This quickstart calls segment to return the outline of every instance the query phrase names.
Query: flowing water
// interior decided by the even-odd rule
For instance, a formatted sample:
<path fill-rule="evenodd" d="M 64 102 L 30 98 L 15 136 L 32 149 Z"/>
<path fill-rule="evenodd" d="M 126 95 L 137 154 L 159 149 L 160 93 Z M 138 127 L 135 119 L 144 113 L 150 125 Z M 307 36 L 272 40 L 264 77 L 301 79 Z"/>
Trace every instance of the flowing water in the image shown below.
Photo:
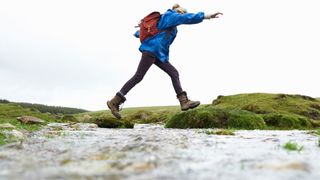
<path fill-rule="evenodd" d="M 54 123 L 31 135 L 23 144 L 9 145 L 0 148 L 0 179 L 112 179 L 136 179 L 140 180 L 147 179 L 180 179 L 187 180 L 204 179 L 237 180 L 241 179 L 248 180 L 252 179 L 267 180 L 281 180 L 320 179 L 320 156 L 319 137 L 304 131 L 293 130 L 289 131 L 265 131 L 259 130 L 247 131 L 243 130 L 235 131 L 235 136 L 215 135 L 209 135 L 198 129 L 183 130 L 179 129 L 166 129 L 161 125 L 136 124 L 134 129 L 109 129 L 97 128 L 93 125 L 87 124 L 80 124 L 72 125 Z M 288 151 L 282 146 L 289 141 L 304 147 L 301 151 Z"/>

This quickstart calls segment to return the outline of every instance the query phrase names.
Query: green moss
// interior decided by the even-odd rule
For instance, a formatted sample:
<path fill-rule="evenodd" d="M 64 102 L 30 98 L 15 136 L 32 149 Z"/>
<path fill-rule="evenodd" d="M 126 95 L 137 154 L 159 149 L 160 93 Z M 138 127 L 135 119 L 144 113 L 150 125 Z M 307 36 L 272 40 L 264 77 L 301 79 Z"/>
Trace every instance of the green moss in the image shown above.
<path fill-rule="evenodd" d="M 136 123 L 164 123 L 170 119 L 173 115 L 181 111 L 179 106 L 154 106 L 149 107 L 144 107 L 126 108 L 122 109 L 121 114 L 124 120 L 131 121 L 129 122 Z M 113 116 L 109 110 L 104 110 L 102 111 L 98 111 L 94 112 L 82 113 L 74 116 L 82 122 L 86 122 L 88 118 L 85 117 Z"/>
<path fill-rule="evenodd" d="M 298 152 L 302 151 L 304 147 L 303 146 L 299 146 L 297 143 L 289 141 L 290 142 L 288 142 L 285 144 L 284 144 L 283 148 L 287 150 L 288 151 L 298 151 Z"/>
<path fill-rule="evenodd" d="M 164 123 L 168 121 L 173 115 L 173 113 L 169 111 L 162 111 L 160 112 L 156 112 L 144 119 L 140 119 L 140 120 L 136 122 L 139 123 L 146 124 L 153 123 Z"/>
<path fill-rule="evenodd" d="M 252 93 L 250 94 L 242 94 L 227 96 L 220 96 L 215 100 L 213 101 L 212 106 L 217 108 L 238 109 L 249 111 L 253 113 L 261 115 L 265 119 L 266 123 L 270 128 L 291 129 L 295 128 L 302 129 L 307 129 L 316 127 L 320 127 L 320 101 L 314 98 L 308 96 L 302 95 L 277 94 L 259 93 Z"/>
<path fill-rule="evenodd" d="M 134 108 L 124 108 L 121 112 L 123 119 L 135 123 L 165 123 L 165 127 L 170 128 L 225 128 L 248 129 L 310 129 L 316 127 L 320 127 L 320 101 L 312 97 L 301 95 L 278 94 L 258 93 L 252 93 L 250 94 L 240 94 L 228 96 L 220 96 L 213 101 L 212 105 L 203 105 L 193 110 L 190 110 L 186 112 L 181 112 L 179 106 L 142 107 Z M 81 115 L 96 117 L 103 115 L 112 116 L 109 110 L 93 112 L 76 115 L 81 118 Z"/>
<path fill-rule="evenodd" d="M 202 108 L 186 111 L 188 112 L 183 112 L 173 116 L 166 124 L 165 127 L 170 128 L 222 128 L 229 127 L 227 128 L 246 129 L 261 129 L 265 128 L 265 124 L 261 116 L 255 114 L 247 111 L 241 110 L 219 109 L 208 106 Z"/>
<path fill-rule="evenodd" d="M 119 120 L 111 116 L 103 115 L 101 116 L 92 118 L 91 120 L 90 118 L 90 122 L 93 123 L 97 124 L 99 127 L 106 128 L 133 128 L 134 126 L 134 124 L 126 120 Z"/>
<path fill-rule="evenodd" d="M 144 121 L 154 115 L 154 113 L 150 111 L 142 110 L 138 110 L 140 111 L 135 112 L 124 117 L 122 118 L 128 121 L 136 123 L 140 123 Z"/>
<path fill-rule="evenodd" d="M 15 129 L 20 130 L 24 130 L 29 132 L 33 132 L 42 129 L 40 128 L 44 126 L 40 124 L 25 124 L 21 123 L 17 120 L 14 118 L 0 118 L 0 124 L 5 123 L 9 123 L 16 127 Z M 10 140 L 5 138 L 5 136 L 1 133 L 1 129 L 0 131 L 0 146 L 5 144 L 9 142 L 10 142 Z"/>
<path fill-rule="evenodd" d="M 240 109 L 247 110 L 253 112 L 257 114 L 278 113 L 294 114 L 304 116 L 308 118 L 316 120 L 320 120 L 320 101 L 314 98 L 308 96 L 300 95 L 277 94 L 257 93 L 252 93 L 250 94 L 241 94 L 229 96 L 220 96 L 215 100 L 213 101 L 212 105 L 216 107 L 223 108 Z"/>
<path fill-rule="evenodd" d="M 0 130 L 0 146 L 1 146 L 5 144 L 6 144 L 5 137 L 1 132 Z"/>
<path fill-rule="evenodd" d="M 289 114 L 290 115 L 285 114 L 275 113 L 271 113 L 269 114 L 263 115 L 263 118 L 267 125 L 271 127 L 274 127 L 282 129 L 296 129 L 311 128 L 312 126 L 312 125 L 309 119 L 295 115 Z"/>
<path fill-rule="evenodd" d="M 232 110 L 228 112 L 228 126 L 229 128 L 244 129 L 263 129 L 267 126 L 266 125 L 262 117 L 256 114 L 252 113 L 248 111 L 240 110 Z"/>
<path fill-rule="evenodd" d="M 220 129 L 216 130 L 206 130 L 202 132 L 208 135 L 235 135 L 234 131 L 229 129 Z"/>
<path fill-rule="evenodd" d="M 39 130 L 43 125 L 41 124 L 25 124 L 21 123 L 17 120 L 14 118 L 0 118 L 0 124 L 5 123 L 9 123 L 16 127 L 17 130 L 21 130 L 23 129 L 29 131 L 27 132 L 31 132 Z"/>
<path fill-rule="evenodd" d="M 166 128 L 213 128 L 217 127 L 219 128 L 223 125 L 222 121 L 224 121 L 225 113 L 225 112 L 219 109 L 208 108 L 204 107 L 205 108 L 200 108 L 192 110 L 190 110 L 186 112 L 179 113 L 171 117 L 165 125 Z"/>

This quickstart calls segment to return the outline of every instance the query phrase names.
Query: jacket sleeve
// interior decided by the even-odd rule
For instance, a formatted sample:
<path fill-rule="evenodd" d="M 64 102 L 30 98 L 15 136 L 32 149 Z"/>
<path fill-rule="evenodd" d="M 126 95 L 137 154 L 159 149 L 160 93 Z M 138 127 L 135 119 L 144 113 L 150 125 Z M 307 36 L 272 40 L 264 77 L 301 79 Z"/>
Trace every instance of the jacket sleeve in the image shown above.
<path fill-rule="evenodd" d="M 194 13 L 190 13 L 180 14 L 173 10 L 168 10 L 163 16 L 158 25 L 158 28 L 161 29 L 165 29 L 171 27 L 177 26 L 183 24 L 196 24 L 202 22 L 204 18 L 204 12 Z"/>
<path fill-rule="evenodd" d="M 137 38 L 139 38 L 140 32 L 138 29 L 133 35 Z"/>

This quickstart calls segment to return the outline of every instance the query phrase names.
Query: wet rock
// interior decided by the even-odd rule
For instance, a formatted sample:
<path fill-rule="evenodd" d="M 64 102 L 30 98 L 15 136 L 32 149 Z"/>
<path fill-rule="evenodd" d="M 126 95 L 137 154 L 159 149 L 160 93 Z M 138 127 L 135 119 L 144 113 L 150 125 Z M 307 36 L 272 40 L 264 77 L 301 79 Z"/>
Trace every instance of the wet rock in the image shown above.
<path fill-rule="evenodd" d="M 60 131 L 69 130 L 73 131 L 90 130 L 88 131 L 95 129 L 99 126 L 93 123 L 51 123 L 47 125 L 48 128 L 53 131 Z"/>
<path fill-rule="evenodd" d="M 18 117 L 17 120 L 18 120 L 22 123 L 27 124 L 40 124 L 45 122 L 44 120 L 31 116 L 20 116 L 22 117 Z"/>
<path fill-rule="evenodd" d="M 135 162 L 137 163 L 133 163 L 129 165 L 124 168 L 124 171 L 130 171 L 137 172 L 142 173 L 140 172 L 150 171 L 150 170 L 155 168 L 156 166 L 156 164 L 152 162 Z"/>
<path fill-rule="evenodd" d="M 4 135 L 6 140 L 6 142 L 10 143 L 15 142 L 20 142 L 24 140 L 26 138 L 24 134 L 21 132 L 17 130 L 13 129 L 14 130 L 5 130 L 1 132 L 0 133 Z"/>
<path fill-rule="evenodd" d="M 200 129 L 189 129 L 185 130 L 175 129 L 166 129 L 162 126 L 139 124 L 132 129 L 110 129 L 96 128 L 95 131 L 88 132 L 84 129 L 91 125 L 79 123 L 80 130 L 75 132 L 71 126 L 76 124 L 50 124 L 43 129 L 34 133 L 23 145 L 23 149 L 19 150 L 4 147 L 0 147 L 0 179 L 133 179 L 197 179 L 201 180 L 210 179 L 228 180 L 233 179 L 271 179 L 275 180 L 298 179 L 319 179 L 319 147 L 314 144 L 320 138 L 307 134 L 303 131 L 247 131 L 237 130 L 236 136 L 209 136 L 199 133 Z M 307 149 L 302 153 L 288 153 L 278 148 L 279 143 L 286 142 L 290 140 L 300 142 Z M 44 138 L 52 130 L 54 136 L 60 136 L 49 140 Z M 53 131 L 51 127 L 62 127 L 63 131 Z M 58 133 L 67 133 L 68 135 L 62 137 Z M 314 140 L 309 142 L 307 138 Z M 279 142 L 274 142 L 277 138 Z"/>
<path fill-rule="evenodd" d="M 98 128 L 98 125 L 96 124 L 92 124 L 94 123 L 90 124 L 87 126 L 90 128 Z"/>
<path fill-rule="evenodd" d="M 268 169 L 278 171 L 293 170 L 297 170 L 309 172 L 310 170 L 310 168 L 308 164 L 303 162 L 266 162 L 268 163 L 258 164 L 256 167 L 259 169 Z"/>
<path fill-rule="evenodd" d="M 265 142 L 277 142 L 281 141 L 277 138 L 267 138 L 261 141 Z"/>
<path fill-rule="evenodd" d="M 0 129 L 15 129 L 16 127 L 9 123 L 2 123 L 4 124 L 0 124 Z"/>
<path fill-rule="evenodd" d="M 105 128 L 133 128 L 134 126 L 135 125 L 131 122 L 126 120 L 119 120 L 113 117 L 107 116 L 100 116 L 98 117 L 93 118 L 90 120 L 92 124 L 93 123 L 94 123 L 98 125 L 98 127 Z"/>

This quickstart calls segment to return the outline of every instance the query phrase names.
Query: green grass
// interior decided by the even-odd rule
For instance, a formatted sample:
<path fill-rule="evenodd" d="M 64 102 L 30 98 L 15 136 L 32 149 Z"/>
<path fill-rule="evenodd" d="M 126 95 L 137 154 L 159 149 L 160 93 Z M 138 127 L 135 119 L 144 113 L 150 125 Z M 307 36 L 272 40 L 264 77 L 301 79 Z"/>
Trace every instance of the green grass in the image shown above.
<path fill-rule="evenodd" d="M 52 115 L 48 113 L 42 113 L 37 110 L 34 109 L 24 108 L 14 103 L 0 103 L 0 124 L 5 123 L 9 123 L 15 126 L 17 130 L 22 130 L 30 132 L 36 131 L 40 129 L 45 125 L 50 122 L 67 122 L 70 120 L 65 120 L 70 118 L 71 117 L 64 119 L 58 118 L 54 115 Z M 24 124 L 19 122 L 16 118 L 24 115 L 37 117 L 38 118 L 42 119 L 47 123 L 41 124 Z M 6 140 L 3 134 L 0 131 L 0 145 L 6 144 Z"/>
<path fill-rule="evenodd" d="M 72 116 L 66 115 L 62 117 L 58 117 L 49 113 L 40 113 L 38 110 L 25 108 L 13 103 L 0 104 L 0 123 L 10 123 L 19 129 L 23 129 L 29 131 L 35 131 L 41 128 L 41 125 L 24 125 L 17 121 L 16 117 L 24 115 L 33 116 L 45 120 L 46 123 L 53 122 L 65 122 L 69 121 L 92 122 L 108 127 L 127 128 L 132 127 L 134 123 L 156 123 L 165 124 L 165 128 L 213 128 L 236 129 L 312 129 L 320 127 L 320 100 L 314 98 L 302 95 L 275 94 L 261 93 L 252 93 L 250 94 L 240 94 L 228 96 L 220 96 L 208 105 L 200 105 L 198 108 L 184 112 L 180 111 L 180 106 L 165 106 L 143 107 L 124 108 L 121 112 L 123 118 L 121 122 L 114 118 L 106 106 L 106 110 L 76 114 Z M 3 143 L 3 137 L 0 137 L 0 143 Z"/>
<path fill-rule="evenodd" d="M 296 151 L 301 152 L 304 148 L 305 147 L 301 146 L 294 142 L 288 141 L 290 142 L 285 143 L 283 147 L 285 149 L 288 151 Z"/>
<path fill-rule="evenodd" d="M 5 143 L 6 145 L 5 137 L 0 131 L 0 146 L 4 145 Z"/>
<path fill-rule="evenodd" d="M 149 107 L 136 107 L 124 108 L 121 110 L 122 120 L 129 121 L 133 123 L 159 123 L 163 124 L 175 114 L 181 111 L 179 106 L 153 106 Z M 92 122 L 92 119 L 99 117 L 113 117 L 110 111 L 109 111 L 106 106 L 106 110 L 91 112 L 86 113 L 82 113 L 74 115 L 80 122 Z"/>
<path fill-rule="evenodd" d="M 275 94 L 261 93 L 253 93 L 249 94 L 240 94 L 228 96 L 218 96 L 218 98 L 213 101 L 211 105 L 204 106 L 187 112 L 178 113 L 173 116 L 167 121 L 166 126 L 168 128 L 224 128 L 247 129 L 278 129 L 282 130 L 299 129 L 311 129 L 320 127 L 320 101 L 314 98 L 302 95 Z"/>
<path fill-rule="evenodd" d="M 121 112 L 123 120 L 135 123 L 164 123 L 166 128 L 224 128 L 247 129 L 279 129 L 283 130 L 298 129 L 312 129 L 320 126 L 320 101 L 311 97 L 300 95 L 277 94 L 259 93 L 254 93 L 250 94 L 241 94 L 229 96 L 220 96 L 209 105 L 202 105 L 195 109 L 184 112 L 180 111 L 180 106 L 166 106 L 144 107 L 124 108 Z M 74 116 L 81 121 L 79 122 L 87 122 L 91 118 L 95 118 L 101 116 L 112 116 L 106 106 L 106 110 L 78 114 Z"/>
<path fill-rule="evenodd" d="M 234 130 L 228 129 L 220 129 L 216 130 L 205 130 L 202 132 L 208 135 L 232 135 L 230 136 L 235 135 Z"/>
<path fill-rule="evenodd" d="M 320 101 L 314 98 L 302 95 L 275 94 L 261 93 L 253 93 L 249 94 L 241 94 L 229 96 L 221 96 L 212 102 L 215 107 L 226 108 L 232 108 L 230 109 L 238 108 L 256 113 L 257 114 L 278 113 L 291 115 L 292 114 L 318 120 L 320 119 Z"/>
<path fill-rule="evenodd" d="M 309 134 L 320 136 L 320 129 L 317 129 L 309 131 L 306 133 Z"/>
<path fill-rule="evenodd" d="M 150 106 L 148 107 L 135 107 L 123 108 L 121 111 L 122 116 L 129 116 L 139 111 L 144 111 L 157 113 L 158 112 L 168 111 L 172 112 L 176 112 L 180 111 L 180 106 Z M 95 116 L 106 115 L 111 115 L 111 113 L 107 107 L 107 105 L 105 110 L 90 112 L 77 114 L 74 116 L 79 117 L 80 117 L 86 114 L 95 117 Z"/>
<path fill-rule="evenodd" d="M 59 120 L 53 115 L 45 113 L 42 113 L 36 110 L 32 109 L 24 108 L 16 104 L 12 103 L 7 103 L 9 104 L 0 104 L 0 119 L 16 118 L 17 117 L 25 115 L 32 116 L 42 119 L 48 122 L 57 121 Z"/>
<path fill-rule="evenodd" d="M 9 123 L 16 127 L 17 130 L 22 129 L 26 130 L 30 132 L 36 131 L 40 129 L 43 125 L 35 124 L 25 124 L 21 123 L 17 120 L 14 118 L 10 118 L 12 119 L 0 119 L 0 124 L 5 123 Z"/>
<path fill-rule="evenodd" d="M 40 130 L 43 125 L 33 124 L 23 124 L 18 121 L 14 118 L 1 118 L 0 120 L 0 124 L 5 123 L 9 123 L 15 126 L 16 128 L 14 129 L 19 130 L 24 130 L 28 132 L 32 132 L 35 131 Z M 7 142 L 5 137 L 2 133 L 0 128 L 0 146 L 6 144 Z"/>

